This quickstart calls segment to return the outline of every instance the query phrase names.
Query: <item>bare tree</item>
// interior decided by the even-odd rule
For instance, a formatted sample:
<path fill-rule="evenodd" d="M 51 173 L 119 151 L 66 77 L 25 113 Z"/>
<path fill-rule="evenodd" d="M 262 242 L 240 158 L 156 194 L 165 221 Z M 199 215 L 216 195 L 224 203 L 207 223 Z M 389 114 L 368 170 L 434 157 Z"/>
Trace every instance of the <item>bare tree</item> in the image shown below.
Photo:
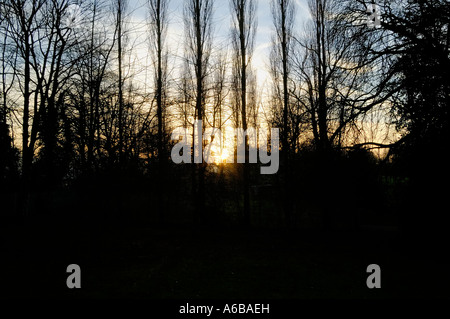
<path fill-rule="evenodd" d="M 247 99 L 247 126 L 253 128 L 259 128 L 259 120 L 258 111 L 260 104 L 260 100 L 258 92 L 257 78 L 255 70 L 249 66 L 248 71 L 248 75 L 247 84 L 248 88 Z"/>
<path fill-rule="evenodd" d="M 10 26 L 7 21 L 6 16 L 9 15 L 9 8 L 0 5 L 0 20 L 1 52 L 0 58 L 1 64 L 1 79 L 0 77 L 1 87 L 0 125 L 7 126 L 9 110 L 8 103 L 8 96 L 12 88 L 16 78 L 16 72 L 14 72 L 14 67 L 16 59 L 18 58 L 16 50 L 11 49 L 10 42 Z"/>
<path fill-rule="evenodd" d="M 153 64 L 155 68 L 154 78 L 156 90 L 155 94 L 157 110 L 158 130 L 158 157 L 160 161 L 165 161 L 167 156 L 165 151 L 164 140 L 165 123 L 163 121 L 163 114 L 166 108 L 166 93 L 168 66 L 168 51 L 166 42 L 168 23 L 168 10 L 169 0 L 149 0 L 148 3 L 150 15 L 150 39 Z"/>
<path fill-rule="evenodd" d="M 116 42 L 116 37 L 112 37 L 111 41 L 108 40 L 110 34 L 106 24 L 104 11 L 106 7 L 104 3 L 96 0 L 93 0 L 90 10 L 89 29 L 88 40 L 80 43 L 79 50 L 85 53 L 88 58 L 79 61 L 77 73 L 81 74 L 75 86 L 76 90 L 73 100 L 78 101 L 77 109 L 79 114 L 77 130 L 79 134 L 80 143 L 78 148 L 81 158 L 83 169 L 99 168 L 99 160 L 102 156 L 101 133 L 101 122 L 100 114 L 102 94 L 102 85 L 104 88 L 107 68 L 111 61 L 111 54 Z M 87 149 L 87 158 L 86 160 L 84 155 L 85 149 Z M 88 96 L 85 100 L 86 91 Z M 85 165 L 85 161 L 87 161 L 87 166 Z"/>
<path fill-rule="evenodd" d="M 231 34 L 234 53 L 235 75 L 234 83 L 239 86 L 239 92 L 236 87 L 235 90 L 240 98 L 240 108 L 242 127 L 245 132 L 247 131 L 247 101 L 248 87 L 247 83 L 250 64 L 253 52 L 257 22 L 256 21 L 256 2 L 253 0 L 231 0 L 231 6 L 233 25 L 232 34 Z M 248 137 L 246 134 L 245 139 L 245 161 L 243 169 L 244 191 L 244 223 L 250 226 L 250 215 L 249 172 L 249 166 L 247 162 L 249 157 L 249 146 Z"/>
<path fill-rule="evenodd" d="M 23 94 L 22 123 L 22 172 L 24 181 L 28 180 L 30 168 L 37 149 L 41 145 L 39 153 L 46 164 L 47 170 L 46 174 L 50 181 L 54 178 L 54 159 L 59 137 L 59 116 L 61 112 L 68 80 L 71 76 L 73 66 L 76 60 L 82 58 L 73 49 L 78 40 L 76 34 L 65 21 L 69 7 L 69 1 L 32 1 L 8 1 L 3 4 L 3 8 L 8 11 L 7 20 L 10 43 L 18 49 L 18 58 L 13 65 L 17 79 L 18 86 Z M 37 144 L 39 140 L 41 144 Z"/>
<path fill-rule="evenodd" d="M 275 34 L 272 41 L 273 45 L 270 57 L 272 77 L 274 84 L 273 111 L 276 118 L 280 114 L 279 119 L 275 119 L 276 124 L 281 124 L 282 130 L 281 139 L 283 168 L 284 192 L 283 205 L 286 225 L 289 225 L 292 208 L 292 193 L 291 195 L 293 181 L 291 179 L 292 174 L 289 161 L 291 152 L 295 150 L 295 145 L 299 135 L 299 114 L 302 111 L 295 107 L 290 91 L 292 91 L 292 77 L 291 73 L 293 54 L 295 53 L 293 28 L 294 26 L 296 9 L 295 4 L 292 0 L 272 0 L 271 5 Z"/>
<path fill-rule="evenodd" d="M 177 105 L 178 106 L 177 111 L 176 118 L 184 129 L 185 128 L 193 127 L 194 124 L 190 118 L 194 118 L 195 112 L 195 108 L 191 107 L 194 99 L 193 95 L 194 89 L 193 77 L 191 71 L 188 60 L 184 59 L 182 65 L 180 69 L 180 81 L 178 90 Z"/>
<path fill-rule="evenodd" d="M 195 119 L 205 126 L 203 122 L 204 118 L 207 95 L 207 87 L 206 83 L 209 70 L 212 45 L 213 27 L 212 28 L 213 8 L 214 0 L 190 0 L 185 2 L 184 13 L 184 17 L 186 37 L 186 57 L 190 67 L 193 69 L 193 73 L 195 80 L 195 91 L 194 95 L 195 103 Z M 205 190 L 205 172 L 206 166 L 203 160 L 198 169 L 198 184 L 195 180 L 195 174 L 193 174 L 193 187 L 196 191 L 195 200 L 196 212 L 201 218 L 204 214 Z M 199 142 L 196 144 L 203 144 L 201 138 L 202 132 L 196 131 L 194 126 L 193 135 L 193 140 Z M 194 163 L 196 157 L 193 152 Z M 202 158 L 202 153 L 197 156 Z"/>
<path fill-rule="evenodd" d="M 123 165 L 124 157 L 124 107 L 125 109 L 124 102 L 123 92 L 124 88 L 123 63 L 124 51 L 124 40 L 125 34 L 124 25 L 124 21 L 127 4 L 127 0 L 116 0 L 115 7 L 116 5 L 116 26 L 115 35 L 117 39 L 117 46 L 118 74 L 118 125 L 119 143 L 118 147 L 119 153 L 119 162 Z"/>
<path fill-rule="evenodd" d="M 63 172 L 63 168 L 66 164 L 64 160 L 58 156 L 63 146 L 62 126 L 64 125 L 61 120 L 64 118 L 66 93 L 67 93 L 69 81 L 73 73 L 73 68 L 77 60 L 84 58 L 75 49 L 79 40 L 76 33 L 82 33 L 82 31 L 75 31 L 74 27 L 64 22 L 70 7 L 68 1 L 54 1 L 45 4 L 43 14 L 44 26 L 38 30 L 39 42 L 40 46 L 46 45 L 46 50 L 40 50 L 41 57 L 37 51 L 32 51 L 33 55 L 33 68 L 37 77 L 40 103 L 40 125 L 39 132 L 43 147 L 38 154 L 45 163 L 47 167 L 47 177 L 50 183 L 54 184 L 61 180 Z"/>
<path fill-rule="evenodd" d="M 335 0 L 309 0 L 309 7 L 312 18 L 303 36 L 298 43 L 302 51 L 293 56 L 294 67 L 291 71 L 295 81 L 291 92 L 296 104 L 306 112 L 308 125 L 308 136 L 304 133 L 305 141 L 308 137 L 317 151 L 317 168 L 315 175 L 318 199 L 329 198 L 331 203 L 338 198 L 339 189 L 337 185 L 342 181 L 333 169 L 336 150 L 340 151 L 344 148 L 357 145 L 368 136 L 369 130 L 367 130 L 371 115 L 380 110 L 385 104 L 389 104 L 394 93 L 383 90 L 389 83 L 390 74 L 384 70 L 383 61 L 376 58 L 370 53 L 373 48 L 375 34 L 369 31 L 366 22 L 360 23 L 360 17 L 348 10 L 346 2 Z M 335 211 L 332 204 L 320 203 L 325 228 L 331 225 L 331 216 Z"/>
<path fill-rule="evenodd" d="M 396 93 L 383 91 L 393 74 L 386 74 L 382 61 L 374 59 L 370 52 L 373 47 L 373 34 L 367 32 L 367 25 L 358 24 L 359 17 L 351 14 L 347 9 L 344 3 L 333 0 L 310 0 L 309 5 L 311 14 L 313 18 L 303 38 L 299 43 L 303 49 L 303 54 L 295 55 L 295 75 L 298 80 L 293 95 L 298 103 L 308 114 L 312 138 L 316 147 L 323 151 L 356 143 L 361 139 L 364 132 L 362 128 L 366 116 L 376 107 L 388 101 Z"/>
<path fill-rule="evenodd" d="M 212 83 L 210 100 L 212 105 L 211 109 L 207 111 L 206 116 L 207 124 L 211 127 L 218 129 L 222 132 L 222 140 L 220 141 L 221 151 L 224 147 L 224 138 L 223 129 L 228 119 L 228 116 L 226 112 L 225 104 L 229 93 L 229 89 L 227 85 L 227 70 L 228 64 L 226 51 L 219 51 L 214 59 L 211 83 Z M 211 142 L 215 139 L 214 135 Z"/>
<path fill-rule="evenodd" d="M 282 108 L 282 146 L 284 157 L 284 162 L 287 162 L 290 147 L 288 142 L 289 138 L 289 113 L 291 110 L 291 99 L 289 89 L 291 78 L 290 78 L 294 40 L 293 34 L 293 30 L 295 19 L 295 3 L 291 0 L 272 0 L 271 5 L 275 35 L 273 39 L 273 46 L 271 54 L 272 71 L 276 87 L 281 96 Z"/>
<path fill-rule="evenodd" d="M 9 95 L 13 86 L 17 74 L 14 71 L 15 60 L 17 59 L 17 51 L 10 48 L 9 39 L 10 26 L 5 18 L 9 13 L 7 8 L 0 4 L 0 59 L 0 79 L 1 83 L 0 100 L 0 153 L 2 154 L 0 157 L 0 187 L 9 187 L 8 182 L 8 175 L 10 175 L 13 170 L 14 162 L 15 160 L 13 152 L 13 141 L 9 134 L 14 130 L 10 128 L 12 122 L 8 120 L 11 115 L 10 109 L 12 105 Z"/>
<path fill-rule="evenodd" d="M 21 59 L 14 66 L 16 73 L 21 75 L 20 82 L 20 88 L 23 94 L 22 135 L 22 172 L 25 181 L 28 179 L 34 152 L 36 138 L 30 138 L 30 108 L 32 91 L 32 70 L 31 66 L 32 62 L 32 51 L 37 43 L 36 35 L 38 27 L 38 22 L 37 17 L 41 8 L 44 4 L 44 1 L 37 0 L 31 1 L 12 1 L 7 1 L 2 4 L 3 11 L 8 13 L 5 17 L 8 27 L 10 38 L 16 47 Z M 37 127 L 37 120 L 32 128 L 35 133 Z M 35 105 L 35 115 L 38 107 Z M 22 65 L 24 70 L 20 70 Z"/>

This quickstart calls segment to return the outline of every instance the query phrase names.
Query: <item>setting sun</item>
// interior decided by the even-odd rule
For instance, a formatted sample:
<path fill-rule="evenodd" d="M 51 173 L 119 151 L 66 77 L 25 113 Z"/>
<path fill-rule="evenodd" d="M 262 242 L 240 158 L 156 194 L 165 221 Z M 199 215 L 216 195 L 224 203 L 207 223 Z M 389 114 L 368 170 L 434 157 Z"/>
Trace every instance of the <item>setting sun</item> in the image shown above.
<path fill-rule="evenodd" d="M 227 158 L 228 160 L 229 155 L 228 151 L 225 149 L 223 149 L 220 157 L 222 163 L 226 162 Z"/>

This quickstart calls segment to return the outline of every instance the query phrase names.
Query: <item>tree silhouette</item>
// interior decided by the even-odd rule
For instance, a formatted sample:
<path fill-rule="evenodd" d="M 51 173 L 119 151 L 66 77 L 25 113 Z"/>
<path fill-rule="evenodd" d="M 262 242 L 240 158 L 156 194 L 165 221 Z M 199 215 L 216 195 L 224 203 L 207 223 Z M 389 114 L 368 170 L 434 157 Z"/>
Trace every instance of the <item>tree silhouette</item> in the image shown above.
<path fill-rule="evenodd" d="M 235 84 L 238 84 L 237 90 L 239 99 L 242 129 L 247 133 L 248 113 L 248 103 L 247 99 L 248 91 L 248 87 L 247 83 L 249 74 L 249 70 L 254 47 L 255 35 L 257 23 L 256 20 L 256 2 L 252 0 L 231 0 L 231 7 L 233 20 L 232 43 L 234 52 Z M 250 186 L 250 173 L 248 161 L 249 159 L 249 143 L 247 134 L 244 141 L 245 145 L 245 162 L 243 165 L 243 179 L 244 199 L 243 216 L 244 224 L 250 225 L 250 194 L 249 190 Z"/>
<path fill-rule="evenodd" d="M 212 45 L 212 24 L 213 6 L 214 2 L 211 0 L 190 0 L 185 3 L 184 15 L 186 38 L 186 52 L 189 65 L 192 69 L 192 73 L 195 81 L 195 91 L 192 93 L 195 105 L 195 119 L 202 123 L 202 129 L 201 134 L 194 124 L 193 128 L 193 144 L 203 145 L 200 135 L 203 135 L 205 127 L 204 117 L 205 113 L 207 94 L 207 88 L 206 83 L 210 68 L 210 60 Z M 203 160 L 197 167 L 195 159 L 196 154 L 192 153 L 193 173 L 193 184 L 195 208 L 197 218 L 204 218 L 205 214 L 205 172 L 206 166 Z M 200 151 L 199 157 L 202 159 L 203 155 Z"/>

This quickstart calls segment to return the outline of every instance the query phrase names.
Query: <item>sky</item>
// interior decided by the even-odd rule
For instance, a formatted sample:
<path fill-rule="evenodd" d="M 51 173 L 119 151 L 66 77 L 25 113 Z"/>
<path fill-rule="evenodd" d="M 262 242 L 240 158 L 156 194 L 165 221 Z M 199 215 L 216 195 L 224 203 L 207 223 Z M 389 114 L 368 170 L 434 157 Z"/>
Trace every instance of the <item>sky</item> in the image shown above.
<path fill-rule="evenodd" d="M 151 59 L 148 53 L 149 47 L 148 42 L 148 13 L 147 0 L 128 1 L 128 24 L 130 45 L 133 49 L 134 58 L 137 62 L 135 72 L 137 70 L 139 74 L 135 74 L 134 83 L 139 82 L 138 86 L 146 92 L 152 92 L 151 82 L 152 76 Z M 271 8 L 271 0 L 257 0 L 257 27 L 254 50 L 252 60 L 252 66 L 257 75 L 259 93 L 261 94 L 261 102 L 268 94 L 270 85 L 269 60 L 274 30 Z M 170 58 L 172 62 L 171 66 L 176 65 L 182 61 L 185 38 L 183 16 L 183 9 L 185 0 L 170 0 L 169 17 L 168 40 Z M 214 4 L 213 25 L 214 31 L 213 46 L 222 48 L 230 45 L 230 32 L 232 25 L 232 17 L 230 9 L 230 0 L 215 0 Z M 309 18 L 306 0 L 294 0 L 296 8 L 296 32 L 300 31 Z"/>
<path fill-rule="evenodd" d="M 274 30 L 270 5 L 272 0 L 257 0 L 257 29 L 255 41 L 255 48 L 252 61 L 252 66 L 256 70 L 259 86 L 262 87 L 267 86 L 269 79 L 268 67 L 269 63 L 269 57 Z M 131 27 L 138 38 L 132 40 L 138 57 L 147 66 L 149 61 L 143 61 L 143 59 L 148 59 L 147 55 L 148 46 L 145 41 L 147 36 L 146 23 L 148 12 L 146 0 L 137 0 L 133 1 L 129 1 L 129 7 Z M 171 54 L 173 54 L 174 60 L 182 56 L 184 39 L 183 8 L 185 0 L 171 0 L 169 8 L 169 18 L 170 22 L 169 27 L 168 38 Z M 216 0 L 214 4 L 214 44 L 222 46 L 230 43 L 231 14 L 229 0 Z M 294 0 L 296 7 L 296 29 L 300 30 L 309 17 L 306 0 Z"/>

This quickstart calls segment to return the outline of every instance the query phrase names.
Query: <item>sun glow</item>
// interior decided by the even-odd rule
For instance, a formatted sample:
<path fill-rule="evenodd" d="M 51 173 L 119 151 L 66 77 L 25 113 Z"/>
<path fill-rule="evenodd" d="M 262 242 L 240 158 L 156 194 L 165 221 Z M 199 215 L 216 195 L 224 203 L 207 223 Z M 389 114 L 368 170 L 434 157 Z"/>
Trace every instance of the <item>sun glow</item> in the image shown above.
<path fill-rule="evenodd" d="M 226 162 L 227 158 L 228 160 L 229 155 L 228 151 L 225 149 L 223 149 L 221 153 L 220 158 L 222 163 L 225 162 Z"/>
<path fill-rule="evenodd" d="M 213 146 L 211 150 L 212 151 L 211 154 L 213 163 L 217 165 L 220 164 L 226 163 L 229 158 L 230 154 L 225 145 L 222 148 L 217 146 L 218 147 Z"/>

